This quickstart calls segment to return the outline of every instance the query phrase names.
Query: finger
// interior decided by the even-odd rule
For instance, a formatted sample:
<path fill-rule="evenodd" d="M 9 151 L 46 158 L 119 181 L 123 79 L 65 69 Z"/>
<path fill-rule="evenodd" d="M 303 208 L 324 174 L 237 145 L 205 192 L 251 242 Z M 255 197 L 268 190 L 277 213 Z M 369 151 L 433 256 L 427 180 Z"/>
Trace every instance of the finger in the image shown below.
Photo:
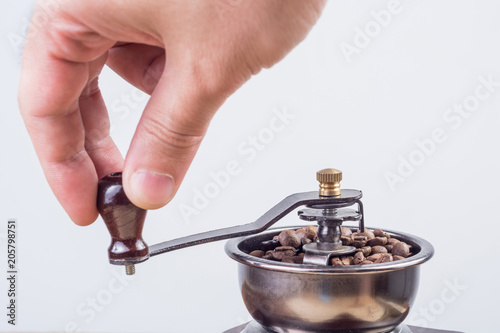
<path fill-rule="evenodd" d="M 92 223 L 98 215 L 95 204 L 97 185 L 97 175 L 92 161 L 84 147 L 85 133 L 78 103 L 79 97 L 89 78 L 89 69 L 88 62 L 96 59 L 115 43 L 95 34 L 86 27 L 74 22 L 53 19 L 53 25 L 45 29 L 34 30 L 25 45 L 19 90 L 19 106 L 47 180 L 57 198 L 74 222 L 80 225 L 86 225 Z"/>
<path fill-rule="evenodd" d="M 117 45 L 110 50 L 107 65 L 122 77 L 130 83 L 147 94 L 151 94 L 156 86 L 160 77 L 163 72 L 165 63 L 165 51 L 163 48 L 141 44 L 126 43 L 126 44 Z"/>
<path fill-rule="evenodd" d="M 146 209 L 155 209 L 161 207 L 170 201 L 180 184 L 201 142 L 213 115 L 227 97 L 219 94 L 207 94 L 201 85 L 199 78 L 192 74 L 186 75 L 182 71 L 166 70 L 153 93 L 146 107 L 135 134 L 125 161 L 124 174 L 124 188 L 127 195 L 134 204 Z"/>
<path fill-rule="evenodd" d="M 83 124 L 85 129 L 85 149 L 92 160 L 99 179 L 108 174 L 123 170 L 123 159 L 118 149 L 110 136 L 110 123 L 108 113 L 98 85 L 98 77 L 106 61 L 107 55 L 105 54 L 89 64 L 89 81 L 83 91 L 79 99 L 79 106 Z"/>

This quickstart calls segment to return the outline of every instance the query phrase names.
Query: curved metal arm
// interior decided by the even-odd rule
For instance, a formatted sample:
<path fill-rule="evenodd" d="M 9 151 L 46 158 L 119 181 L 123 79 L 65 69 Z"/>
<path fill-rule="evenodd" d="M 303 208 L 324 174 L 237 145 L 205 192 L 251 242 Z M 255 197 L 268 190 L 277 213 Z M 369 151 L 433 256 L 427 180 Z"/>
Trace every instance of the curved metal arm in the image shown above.
<path fill-rule="evenodd" d="M 318 191 L 306 192 L 293 194 L 287 197 L 268 211 L 254 222 L 242 225 L 215 230 L 163 242 L 150 246 L 150 257 L 164 253 L 188 247 L 216 241 L 255 234 L 259 233 L 267 229 L 277 222 L 297 207 L 305 205 L 353 204 L 359 201 L 362 195 L 361 191 L 356 190 L 342 189 L 341 195 L 334 197 L 323 197 L 319 196 Z"/>

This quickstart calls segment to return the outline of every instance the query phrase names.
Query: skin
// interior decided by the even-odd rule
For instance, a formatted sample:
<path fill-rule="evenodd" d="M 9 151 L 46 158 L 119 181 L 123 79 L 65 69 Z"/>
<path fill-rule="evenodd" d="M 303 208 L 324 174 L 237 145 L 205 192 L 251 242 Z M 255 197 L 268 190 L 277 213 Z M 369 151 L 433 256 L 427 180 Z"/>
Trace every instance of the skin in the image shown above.
<path fill-rule="evenodd" d="M 178 189 L 215 113 L 230 95 L 260 70 L 274 65 L 305 37 L 319 17 L 325 1 L 307 0 L 192 0 L 188 1 L 142 0 L 123 1 L 113 0 L 90 1 L 68 0 L 48 0 L 37 5 L 34 17 L 45 15 L 44 26 L 32 24 L 24 50 L 18 98 L 21 112 L 47 180 L 56 197 L 74 222 L 79 225 L 89 225 L 97 219 L 96 196 L 98 179 L 110 173 L 123 170 L 124 191 L 133 203 L 145 209 L 158 209 L 170 201 Z M 111 68 L 128 82 L 151 96 L 142 116 L 125 159 L 121 155 L 109 134 L 109 117 L 99 89 L 98 78 L 104 64 Z"/>

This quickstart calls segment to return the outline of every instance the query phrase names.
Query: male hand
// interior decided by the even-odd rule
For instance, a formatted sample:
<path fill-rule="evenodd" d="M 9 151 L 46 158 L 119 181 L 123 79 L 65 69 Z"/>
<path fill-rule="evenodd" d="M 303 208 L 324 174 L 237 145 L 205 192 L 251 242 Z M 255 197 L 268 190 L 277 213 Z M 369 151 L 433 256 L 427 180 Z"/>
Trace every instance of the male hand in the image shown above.
<path fill-rule="evenodd" d="M 96 199 L 98 179 L 109 173 L 123 170 L 123 181 L 126 194 L 134 204 L 145 209 L 159 208 L 169 202 L 179 187 L 214 114 L 230 94 L 263 68 L 268 68 L 280 60 L 305 37 L 318 18 L 324 5 L 324 0 L 198 0 L 180 1 L 158 0 L 110 0 L 92 1 L 70 0 L 49 0 L 52 8 L 47 18 L 48 23 L 42 30 L 32 26 L 24 51 L 19 92 L 20 109 L 46 177 L 54 193 L 73 221 L 79 225 L 89 225 L 97 218 Z M 124 160 L 109 135 L 109 117 L 98 86 L 99 74 L 105 63 L 134 86 L 151 95 Z M 38 3 L 35 15 L 43 12 L 43 3 Z"/>

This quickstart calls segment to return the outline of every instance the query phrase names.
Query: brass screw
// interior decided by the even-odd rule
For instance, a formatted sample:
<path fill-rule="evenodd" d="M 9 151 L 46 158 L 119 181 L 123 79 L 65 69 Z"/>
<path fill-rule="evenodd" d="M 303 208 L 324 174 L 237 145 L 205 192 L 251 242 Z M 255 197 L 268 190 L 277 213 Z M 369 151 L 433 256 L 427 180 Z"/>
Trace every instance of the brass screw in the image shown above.
<path fill-rule="evenodd" d="M 316 173 L 316 178 L 320 183 L 319 196 L 337 196 L 341 195 L 340 182 L 342 179 L 342 172 L 339 170 L 331 168 L 321 170 Z"/>
<path fill-rule="evenodd" d="M 130 264 L 125 266 L 126 275 L 134 275 L 135 273 L 135 266 L 134 264 Z"/>

